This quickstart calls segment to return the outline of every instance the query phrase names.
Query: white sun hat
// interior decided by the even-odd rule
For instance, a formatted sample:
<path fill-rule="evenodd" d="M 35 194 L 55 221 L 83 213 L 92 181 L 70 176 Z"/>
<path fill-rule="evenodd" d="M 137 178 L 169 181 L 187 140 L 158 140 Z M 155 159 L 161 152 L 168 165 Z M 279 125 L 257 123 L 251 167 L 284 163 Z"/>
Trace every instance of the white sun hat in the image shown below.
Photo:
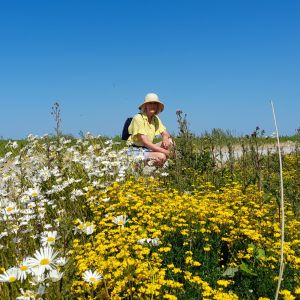
<path fill-rule="evenodd" d="M 157 94 L 153 93 L 149 93 L 145 96 L 144 101 L 139 107 L 140 110 L 142 110 L 144 105 L 147 103 L 151 102 L 155 102 L 159 104 L 158 112 L 156 113 L 159 113 L 163 111 L 164 109 L 164 105 L 160 100 Z"/>

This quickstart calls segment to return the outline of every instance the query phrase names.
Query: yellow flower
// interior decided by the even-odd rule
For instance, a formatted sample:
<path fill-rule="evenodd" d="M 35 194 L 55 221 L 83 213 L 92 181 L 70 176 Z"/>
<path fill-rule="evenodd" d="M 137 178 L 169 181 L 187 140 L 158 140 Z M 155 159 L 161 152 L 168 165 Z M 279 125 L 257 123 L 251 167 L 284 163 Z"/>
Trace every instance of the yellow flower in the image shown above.
<path fill-rule="evenodd" d="M 168 294 L 166 294 L 162 297 L 165 299 L 172 300 L 177 300 L 178 298 L 176 296 Z"/>
<path fill-rule="evenodd" d="M 291 292 L 287 290 L 283 290 L 279 292 L 281 293 L 279 294 L 283 295 L 283 299 L 286 300 L 292 300 L 296 299 L 291 293 Z"/>
<path fill-rule="evenodd" d="M 226 287 L 235 282 L 231 280 L 221 280 L 223 279 L 217 281 L 217 283 L 218 285 Z"/>
<path fill-rule="evenodd" d="M 203 250 L 206 252 L 209 252 L 211 249 L 209 245 L 208 245 L 204 247 L 203 246 Z"/>

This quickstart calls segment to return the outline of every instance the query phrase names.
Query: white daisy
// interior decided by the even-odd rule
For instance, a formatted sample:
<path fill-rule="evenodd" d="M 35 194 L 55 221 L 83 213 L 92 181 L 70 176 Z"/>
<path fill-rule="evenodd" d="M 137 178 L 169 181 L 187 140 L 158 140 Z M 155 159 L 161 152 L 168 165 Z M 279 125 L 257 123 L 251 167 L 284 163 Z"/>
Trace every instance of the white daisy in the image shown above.
<path fill-rule="evenodd" d="M 127 215 L 120 215 L 118 216 L 113 218 L 112 222 L 120 226 L 122 226 L 122 229 L 127 222 L 129 220 L 127 219 Z"/>
<path fill-rule="evenodd" d="M 18 269 L 18 280 L 20 280 L 22 281 L 26 279 L 28 274 L 31 272 L 30 269 L 30 263 L 28 258 L 26 258 L 19 264 Z"/>
<path fill-rule="evenodd" d="M 63 272 L 60 272 L 55 269 L 56 270 L 52 270 L 50 271 L 48 277 L 49 275 L 49 277 L 52 282 L 56 282 L 60 280 L 61 280 L 61 279 L 63 276 Z"/>
<path fill-rule="evenodd" d="M 58 254 L 58 252 L 54 252 L 53 248 L 46 246 L 48 247 L 43 247 L 35 252 L 34 257 L 32 257 L 28 258 L 30 267 L 31 267 L 33 272 L 37 275 L 42 274 L 47 270 L 54 270 L 55 268 L 55 259 Z"/>
<path fill-rule="evenodd" d="M 36 203 L 34 202 L 29 202 L 27 206 L 28 206 L 29 209 L 31 209 L 35 207 L 36 207 Z"/>
<path fill-rule="evenodd" d="M 53 227 L 52 226 L 51 224 L 45 224 L 44 227 L 45 229 L 49 229 Z"/>
<path fill-rule="evenodd" d="M 21 296 L 19 296 L 15 299 L 18 300 L 29 300 L 36 299 L 37 295 L 34 291 L 28 290 L 25 291 L 21 288 L 20 287 Z"/>
<path fill-rule="evenodd" d="M 18 276 L 18 268 L 14 267 L 13 267 L 9 269 L 2 274 L 0 274 L 0 282 L 7 282 L 11 283 L 16 281 Z"/>
<path fill-rule="evenodd" d="M 148 238 L 141 238 L 143 239 L 139 239 L 137 242 L 138 244 L 143 245 L 158 246 L 160 242 L 159 238 L 152 238 L 154 239 Z"/>
<path fill-rule="evenodd" d="M 40 195 L 40 191 L 39 188 L 35 187 L 37 188 L 29 188 L 28 191 L 24 192 L 31 197 L 32 197 L 34 198 L 39 196 Z"/>
<path fill-rule="evenodd" d="M 146 244 L 146 240 L 148 239 L 145 238 L 140 238 L 142 239 L 138 239 L 137 242 L 137 243 L 141 245 L 145 245 Z"/>
<path fill-rule="evenodd" d="M 80 232 L 78 233 L 82 233 L 82 232 L 88 235 L 92 234 L 94 232 L 95 226 L 94 224 L 90 222 L 86 222 L 84 223 L 79 220 L 78 221 L 79 223 L 80 224 L 75 227 L 75 233 Z"/>
<path fill-rule="evenodd" d="M 3 214 L 8 215 L 16 214 L 18 211 L 18 209 L 16 203 L 12 202 L 8 202 L 6 206 L 5 206 L 3 210 Z"/>
<path fill-rule="evenodd" d="M 65 257 L 61 257 L 57 259 L 56 258 L 56 262 L 55 260 L 56 265 L 60 266 L 64 266 L 67 262 L 67 259 Z"/>
<path fill-rule="evenodd" d="M 31 199 L 29 195 L 27 194 L 26 194 L 22 196 L 20 200 L 21 203 L 24 204 L 25 204 L 31 201 Z"/>
<path fill-rule="evenodd" d="M 91 235 L 93 233 L 95 228 L 94 224 L 85 224 L 85 225 L 82 230 L 86 235 Z"/>
<path fill-rule="evenodd" d="M 6 231 L 0 232 L 0 239 L 6 236 L 8 236 L 8 232 L 5 230 Z"/>
<path fill-rule="evenodd" d="M 84 281 L 88 282 L 89 283 L 94 284 L 98 282 L 103 279 L 103 276 L 99 273 L 96 271 L 94 271 L 88 270 L 84 272 L 82 276 Z"/>
<path fill-rule="evenodd" d="M 46 231 L 41 234 L 41 240 L 42 246 L 49 246 L 54 244 L 59 237 L 57 234 L 57 231 Z"/>
<path fill-rule="evenodd" d="M 30 284 L 32 284 L 34 286 L 42 284 L 46 279 L 46 278 L 45 274 L 39 274 L 38 271 L 40 271 L 36 268 L 37 269 L 31 269 L 33 277 L 31 277 Z"/>

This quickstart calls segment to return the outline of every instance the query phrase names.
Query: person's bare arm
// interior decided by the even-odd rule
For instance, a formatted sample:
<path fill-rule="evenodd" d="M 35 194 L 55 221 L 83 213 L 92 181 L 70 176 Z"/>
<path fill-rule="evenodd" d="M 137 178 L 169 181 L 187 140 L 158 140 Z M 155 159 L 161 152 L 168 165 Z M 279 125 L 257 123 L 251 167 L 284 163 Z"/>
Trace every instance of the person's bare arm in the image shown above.
<path fill-rule="evenodd" d="M 142 134 L 139 134 L 138 137 L 139 141 L 146 147 L 154 152 L 159 152 L 163 153 L 168 156 L 169 156 L 169 150 L 165 149 L 164 148 L 150 142 L 147 136 Z"/>
<path fill-rule="evenodd" d="M 161 146 L 166 149 L 169 149 L 170 145 L 170 137 L 171 137 L 169 133 L 166 131 L 165 130 L 162 134 L 162 141 Z"/>

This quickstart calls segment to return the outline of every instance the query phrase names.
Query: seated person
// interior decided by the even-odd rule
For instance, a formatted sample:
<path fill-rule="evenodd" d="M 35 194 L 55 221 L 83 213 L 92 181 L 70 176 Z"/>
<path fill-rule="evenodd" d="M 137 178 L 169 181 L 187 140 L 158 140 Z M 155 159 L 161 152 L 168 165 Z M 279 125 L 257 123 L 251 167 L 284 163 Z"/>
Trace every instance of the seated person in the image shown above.
<path fill-rule="evenodd" d="M 170 148 L 172 144 L 172 141 L 168 132 L 158 116 L 158 114 L 164 110 L 164 105 L 159 99 L 158 94 L 150 93 L 145 96 L 144 102 L 139 106 L 140 112 L 134 116 L 128 129 L 130 136 L 127 140 L 132 143 L 134 154 L 142 153 L 144 155 L 144 159 L 153 161 L 157 165 L 162 165 L 167 159 L 170 155 Z M 162 137 L 162 142 L 155 144 L 153 142 L 155 136 L 160 134 Z"/>

